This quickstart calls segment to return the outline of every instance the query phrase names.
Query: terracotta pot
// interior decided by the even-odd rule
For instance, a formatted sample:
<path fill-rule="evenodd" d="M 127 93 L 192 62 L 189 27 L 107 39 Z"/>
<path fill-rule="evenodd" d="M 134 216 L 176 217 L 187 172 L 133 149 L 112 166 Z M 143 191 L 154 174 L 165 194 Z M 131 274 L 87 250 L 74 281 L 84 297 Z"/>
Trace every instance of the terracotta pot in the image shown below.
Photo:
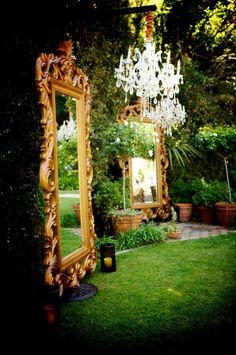
<path fill-rule="evenodd" d="M 191 219 L 193 206 L 192 203 L 174 203 L 174 207 L 176 208 L 178 216 L 179 221 L 182 222 L 189 222 Z"/>
<path fill-rule="evenodd" d="M 113 216 L 111 217 L 111 221 L 113 232 L 115 235 L 119 233 L 119 232 L 123 232 L 127 231 L 131 229 L 137 229 L 141 224 L 143 216 L 143 214 L 139 214 L 135 215 L 121 215 Z"/>
<path fill-rule="evenodd" d="M 79 222 L 80 222 L 80 205 L 78 204 L 74 205 L 73 204 L 73 209 L 76 215 Z"/>
<path fill-rule="evenodd" d="M 234 218 L 236 218 L 236 204 L 234 203 L 228 203 L 220 202 L 215 204 L 217 216 L 217 220 L 220 225 L 227 227 L 227 228 L 231 226 L 232 223 Z"/>
<path fill-rule="evenodd" d="M 167 234 L 169 239 L 180 239 L 180 231 L 174 231 L 172 232 L 168 232 L 168 234 Z"/>
<path fill-rule="evenodd" d="M 209 206 L 198 206 L 198 211 L 200 222 L 206 224 L 213 224 L 214 220 L 214 208 Z"/>

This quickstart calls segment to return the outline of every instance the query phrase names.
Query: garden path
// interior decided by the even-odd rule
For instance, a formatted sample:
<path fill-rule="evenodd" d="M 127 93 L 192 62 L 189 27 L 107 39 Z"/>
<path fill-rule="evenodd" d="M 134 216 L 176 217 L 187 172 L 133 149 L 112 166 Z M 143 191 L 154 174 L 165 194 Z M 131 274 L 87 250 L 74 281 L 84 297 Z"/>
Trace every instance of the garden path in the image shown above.
<path fill-rule="evenodd" d="M 190 240 L 194 239 L 203 238 L 220 235 L 222 234 L 226 234 L 232 230 L 228 229 L 225 227 L 217 225 L 213 225 L 205 224 L 194 222 L 187 222 L 185 223 L 178 223 L 177 227 L 180 230 L 181 238 L 177 240 Z M 177 241 L 175 240 L 168 240 L 171 241 Z"/>
<path fill-rule="evenodd" d="M 236 232 L 236 230 L 229 229 L 225 227 L 217 225 L 213 225 L 198 223 L 200 222 L 189 222 L 183 223 L 178 221 L 177 226 L 180 231 L 180 236 L 182 236 L 178 239 L 168 239 L 167 242 L 173 242 L 180 241 L 197 239 L 202 238 L 212 237 L 226 234 L 230 232 Z M 129 249 L 127 250 L 116 251 L 117 256 L 119 254 L 129 252 L 136 249 Z"/>

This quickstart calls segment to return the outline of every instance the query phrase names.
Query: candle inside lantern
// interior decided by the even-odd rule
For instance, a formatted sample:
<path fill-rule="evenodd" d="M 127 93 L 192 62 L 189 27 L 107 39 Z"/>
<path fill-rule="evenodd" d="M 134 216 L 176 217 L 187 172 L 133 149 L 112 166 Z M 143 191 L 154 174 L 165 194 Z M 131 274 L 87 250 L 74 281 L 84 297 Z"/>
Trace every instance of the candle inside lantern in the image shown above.
<path fill-rule="evenodd" d="M 55 306 L 50 304 L 46 304 L 48 305 L 44 305 L 45 318 L 48 324 L 54 324 L 56 321 Z"/>
<path fill-rule="evenodd" d="M 112 257 L 105 257 L 104 260 L 104 264 L 106 268 L 111 268 L 112 266 Z"/>

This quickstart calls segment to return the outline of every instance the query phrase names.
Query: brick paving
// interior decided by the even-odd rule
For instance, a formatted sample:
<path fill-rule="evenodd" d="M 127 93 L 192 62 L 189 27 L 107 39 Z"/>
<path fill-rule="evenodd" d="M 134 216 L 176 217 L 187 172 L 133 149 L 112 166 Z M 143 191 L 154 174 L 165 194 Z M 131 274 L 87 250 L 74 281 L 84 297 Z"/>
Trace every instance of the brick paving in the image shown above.
<path fill-rule="evenodd" d="M 177 226 L 181 233 L 180 234 L 180 239 L 177 240 L 191 240 L 194 239 L 203 238 L 220 235 L 222 234 L 226 234 L 229 232 L 233 232 L 233 230 L 232 229 L 228 229 L 225 227 L 217 225 L 211 225 L 194 222 L 189 222 L 185 223 L 178 223 Z M 170 240 L 171 242 L 176 240 Z"/>

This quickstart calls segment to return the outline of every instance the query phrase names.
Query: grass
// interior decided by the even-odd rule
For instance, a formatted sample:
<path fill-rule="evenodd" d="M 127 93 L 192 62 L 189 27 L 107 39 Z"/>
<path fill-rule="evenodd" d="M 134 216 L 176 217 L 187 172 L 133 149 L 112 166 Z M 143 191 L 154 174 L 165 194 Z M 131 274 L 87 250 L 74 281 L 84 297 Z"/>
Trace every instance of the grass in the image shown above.
<path fill-rule="evenodd" d="M 61 228 L 61 237 L 62 253 L 62 257 L 63 257 L 70 254 L 72 252 L 81 247 L 82 243 L 82 239 L 80 231 L 80 229 L 76 228 Z"/>
<path fill-rule="evenodd" d="M 60 196 L 59 200 L 60 212 L 61 226 L 60 230 L 61 234 L 62 252 L 62 257 L 66 256 L 77 249 L 81 246 L 81 233 L 79 233 L 79 223 L 73 209 L 73 205 L 79 202 L 79 198 L 73 197 L 69 197 L 67 196 L 63 197 L 63 195 L 68 194 L 78 194 L 78 190 L 66 191 L 60 191 Z M 65 228 L 69 226 L 71 228 Z"/>
<path fill-rule="evenodd" d="M 91 350 L 95 353 L 109 352 L 115 350 L 134 354 L 156 350 L 154 354 L 174 354 L 185 351 L 189 354 L 198 349 L 201 353 L 209 346 L 208 353 L 216 346 L 218 351 L 222 345 L 224 354 L 233 338 L 232 329 L 236 290 L 236 233 L 210 238 L 153 245 L 135 249 L 127 253 L 121 253 L 116 256 L 117 271 L 112 273 L 101 273 L 99 260 L 95 273 L 85 276 L 83 281 L 96 285 L 98 289 L 97 295 L 86 300 L 61 304 L 61 320 L 55 341 L 61 348 L 64 344 L 67 349 L 86 348 L 87 351 Z"/>
<path fill-rule="evenodd" d="M 63 195 L 68 194 L 75 194 L 79 192 L 76 190 L 72 190 L 74 191 L 60 191 L 59 205 L 60 207 L 60 215 L 61 217 L 67 214 L 74 214 L 72 206 L 77 203 L 79 202 L 79 196 L 78 198 L 74 197 L 63 197 Z"/>
<path fill-rule="evenodd" d="M 79 201 L 79 197 L 64 196 L 64 195 L 69 194 L 77 194 L 80 192 L 77 190 L 65 190 L 59 192 L 60 196 L 59 198 L 60 218 L 61 227 L 70 227 L 72 228 L 79 227 L 79 222 L 73 209 L 73 205 L 77 204 Z"/>

